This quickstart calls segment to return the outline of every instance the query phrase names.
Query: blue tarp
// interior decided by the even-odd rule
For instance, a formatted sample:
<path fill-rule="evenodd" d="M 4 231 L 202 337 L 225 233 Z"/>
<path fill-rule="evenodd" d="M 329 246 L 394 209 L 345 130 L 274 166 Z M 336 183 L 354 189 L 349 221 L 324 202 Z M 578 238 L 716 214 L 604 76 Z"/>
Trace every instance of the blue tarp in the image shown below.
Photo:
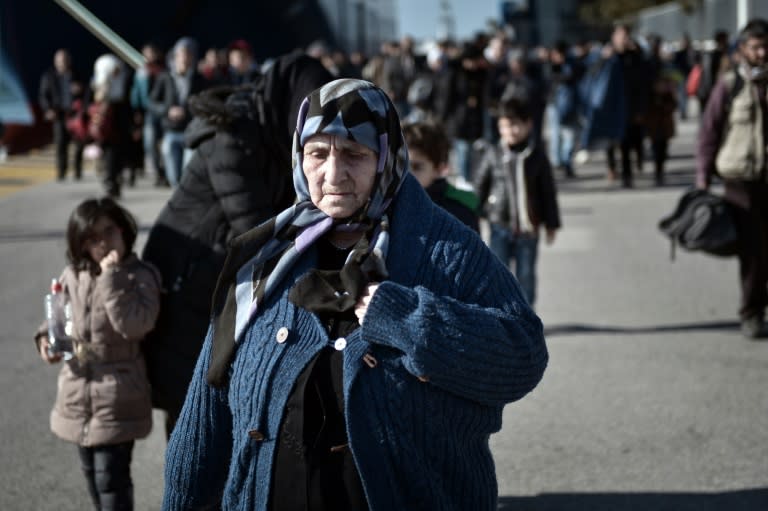
<path fill-rule="evenodd" d="M 15 124 L 30 125 L 34 124 L 34 117 L 29 102 L 25 93 L 18 75 L 10 61 L 6 56 L 4 52 L 0 48 L 0 122 L 7 124 Z"/>

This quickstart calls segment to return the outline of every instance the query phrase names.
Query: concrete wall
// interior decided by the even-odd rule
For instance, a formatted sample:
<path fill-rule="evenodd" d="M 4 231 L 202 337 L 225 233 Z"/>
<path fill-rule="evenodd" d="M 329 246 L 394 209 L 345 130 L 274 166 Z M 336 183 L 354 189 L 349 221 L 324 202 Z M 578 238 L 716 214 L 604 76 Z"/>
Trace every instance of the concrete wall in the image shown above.
<path fill-rule="evenodd" d="M 396 39 L 398 31 L 395 0 L 317 0 L 336 38 L 337 45 L 347 51 L 362 49 L 368 53 L 377 52 L 382 41 Z"/>
<path fill-rule="evenodd" d="M 756 17 L 768 18 L 768 0 L 703 0 L 700 8 L 693 12 L 687 13 L 675 2 L 643 10 L 637 16 L 636 33 L 643 35 L 654 33 L 661 35 L 664 39 L 674 41 L 679 40 L 684 33 L 688 33 L 695 41 L 705 41 L 711 39 L 716 30 L 727 30 L 733 38 L 748 19 Z"/>

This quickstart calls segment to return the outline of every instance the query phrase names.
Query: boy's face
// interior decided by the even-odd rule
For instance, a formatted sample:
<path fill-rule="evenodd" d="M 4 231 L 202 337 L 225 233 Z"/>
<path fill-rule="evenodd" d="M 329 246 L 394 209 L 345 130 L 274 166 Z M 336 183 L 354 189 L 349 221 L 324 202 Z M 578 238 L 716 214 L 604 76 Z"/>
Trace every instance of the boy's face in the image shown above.
<path fill-rule="evenodd" d="M 424 152 L 416 148 L 409 148 L 409 159 L 411 171 L 423 188 L 427 188 L 436 180 L 441 176 L 441 168 L 439 168 L 428 158 Z"/>
<path fill-rule="evenodd" d="M 749 65 L 755 67 L 761 66 L 765 65 L 768 55 L 768 38 L 748 38 L 747 41 L 741 44 L 741 52 Z"/>
<path fill-rule="evenodd" d="M 530 119 L 524 121 L 520 119 L 516 119 L 501 117 L 498 121 L 498 127 L 501 140 L 506 144 L 510 146 L 516 145 L 524 141 L 528 138 L 532 128 L 532 123 Z"/>

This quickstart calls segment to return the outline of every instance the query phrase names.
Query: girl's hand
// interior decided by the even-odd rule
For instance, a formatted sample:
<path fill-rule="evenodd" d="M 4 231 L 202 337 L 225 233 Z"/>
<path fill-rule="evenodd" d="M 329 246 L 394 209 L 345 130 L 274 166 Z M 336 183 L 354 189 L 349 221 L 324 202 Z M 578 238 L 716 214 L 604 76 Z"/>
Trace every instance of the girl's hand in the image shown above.
<path fill-rule="evenodd" d="M 354 312 L 360 324 L 362 325 L 369 304 L 374 294 L 379 286 L 378 282 L 368 284 L 364 292 L 360 297 L 355 305 Z"/>
<path fill-rule="evenodd" d="M 99 262 L 102 272 L 103 272 L 119 263 L 119 256 L 116 250 L 113 249 Z"/>
<path fill-rule="evenodd" d="M 40 336 L 38 343 L 39 353 L 42 359 L 46 362 L 50 364 L 58 363 L 62 359 L 62 355 L 58 353 L 51 354 L 49 353 L 50 345 L 47 336 Z"/>

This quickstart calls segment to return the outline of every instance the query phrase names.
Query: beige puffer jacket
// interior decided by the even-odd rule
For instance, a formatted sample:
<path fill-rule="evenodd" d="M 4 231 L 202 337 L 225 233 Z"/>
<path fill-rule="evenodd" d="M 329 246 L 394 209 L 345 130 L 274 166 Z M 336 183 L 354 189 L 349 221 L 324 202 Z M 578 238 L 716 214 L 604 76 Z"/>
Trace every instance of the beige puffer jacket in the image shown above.
<path fill-rule="evenodd" d="M 130 254 L 118 265 L 96 277 L 85 271 L 76 272 L 71 266 L 65 269 L 60 279 L 64 291 L 71 300 L 74 325 L 74 337 L 81 343 L 78 356 L 64 363 L 59 374 L 57 397 L 51 416 L 51 430 L 60 438 L 86 447 L 119 443 L 147 436 L 152 427 L 150 389 L 140 342 L 154 326 L 159 311 L 160 275 L 155 267 L 138 259 L 135 254 Z M 47 324 L 42 324 L 36 338 L 47 332 Z"/>

